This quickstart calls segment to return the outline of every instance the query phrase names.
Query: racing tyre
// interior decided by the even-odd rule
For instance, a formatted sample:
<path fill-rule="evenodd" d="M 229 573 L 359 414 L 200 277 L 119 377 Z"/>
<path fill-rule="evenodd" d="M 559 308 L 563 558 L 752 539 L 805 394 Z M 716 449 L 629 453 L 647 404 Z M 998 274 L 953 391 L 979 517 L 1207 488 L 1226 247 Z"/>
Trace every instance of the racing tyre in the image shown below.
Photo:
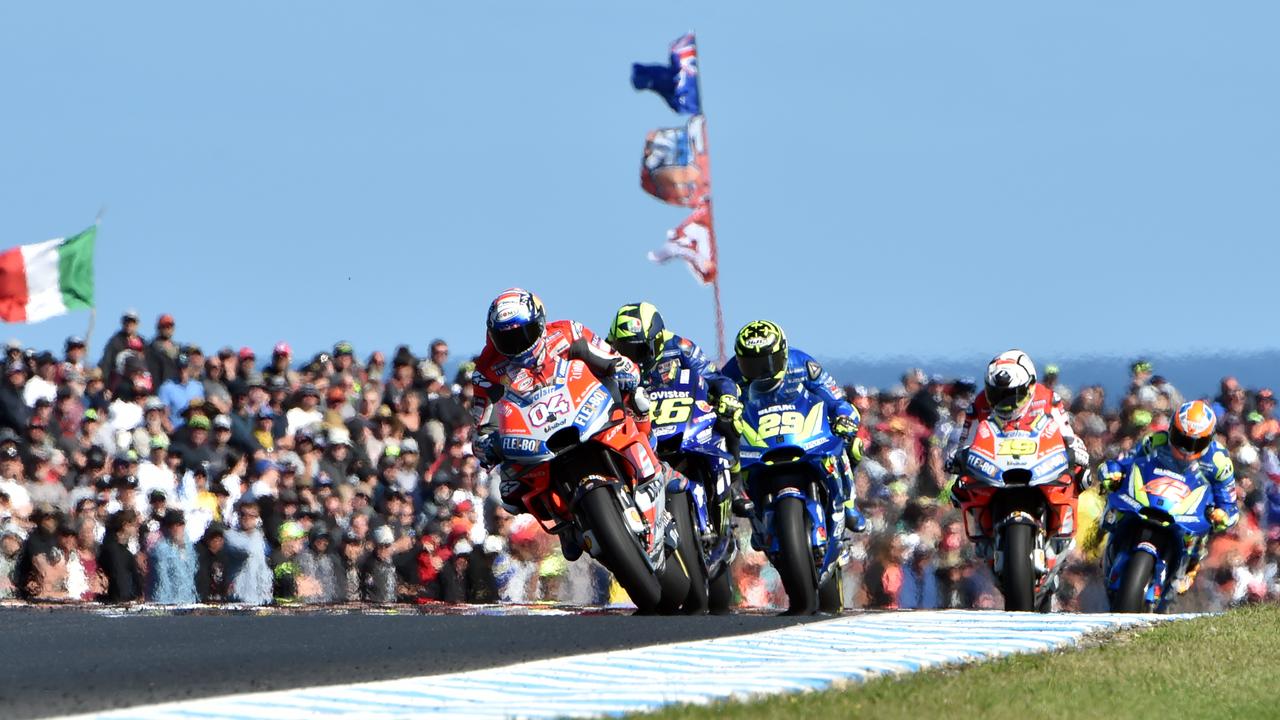
<path fill-rule="evenodd" d="M 1005 611 L 1035 611 L 1034 594 L 1035 579 L 1032 559 L 1034 527 L 1020 523 L 1014 523 L 1004 527 L 1003 564 L 1001 582 L 1001 589 L 1005 599 Z"/>
<path fill-rule="evenodd" d="M 789 608 L 785 614 L 792 615 L 809 615 L 815 613 L 818 608 L 816 575 L 808 531 L 807 512 L 804 499 L 793 495 L 783 497 L 776 502 L 774 520 L 780 549 L 774 561 L 789 599 Z"/>
<path fill-rule="evenodd" d="M 642 614 L 653 612 L 657 608 L 663 592 L 659 580 L 651 570 L 638 540 L 628 529 L 623 519 L 621 509 L 611 487 L 601 486 L 588 491 L 579 502 L 579 511 L 600 547 L 598 559 L 615 577 Z"/>
<path fill-rule="evenodd" d="M 686 614 L 704 614 L 709 610 L 707 577 L 703 562 L 701 546 L 693 516 L 693 498 L 689 492 L 670 494 L 670 501 L 678 535 L 678 549 L 688 581 L 688 589 L 683 601 L 681 608 Z"/>
<path fill-rule="evenodd" d="M 1112 611 L 1124 613 L 1149 612 L 1145 598 L 1147 588 L 1152 580 L 1155 568 L 1155 558 L 1147 552 L 1135 551 L 1129 557 L 1120 586 L 1113 599 Z"/>
<path fill-rule="evenodd" d="M 724 567 L 718 575 L 710 580 L 708 590 L 708 611 L 714 615 L 725 615 L 730 613 L 733 603 L 732 573 L 728 567 Z"/>

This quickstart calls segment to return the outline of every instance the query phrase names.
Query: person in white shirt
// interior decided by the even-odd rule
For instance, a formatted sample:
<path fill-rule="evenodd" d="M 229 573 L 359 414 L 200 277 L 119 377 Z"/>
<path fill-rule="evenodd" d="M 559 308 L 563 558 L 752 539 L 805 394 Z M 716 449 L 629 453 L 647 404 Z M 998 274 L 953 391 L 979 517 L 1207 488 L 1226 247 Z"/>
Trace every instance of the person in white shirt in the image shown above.
<path fill-rule="evenodd" d="M 286 416 L 287 424 L 286 435 L 293 435 L 300 429 L 321 424 L 324 418 L 323 412 L 319 407 L 320 398 L 318 389 L 312 384 L 308 383 L 303 385 L 300 391 L 301 395 L 298 406 L 287 411 Z"/>
<path fill-rule="evenodd" d="M 34 373 L 27 381 L 23 389 L 23 400 L 28 407 L 34 407 L 37 401 L 43 398 L 52 403 L 56 400 L 57 387 L 55 381 L 57 366 L 55 357 L 46 351 L 39 354 L 35 360 L 36 369 Z"/>
<path fill-rule="evenodd" d="M 141 495 L 146 496 L 153 490 L 161 490 L 169 500 L 173 500 L 176 486 L 176 475 L 168 460 L 168 440 L 163 436 L 156 436 L 151 439 L 148 460 L 140 464 L 138 471 L 139 490 Z"/>

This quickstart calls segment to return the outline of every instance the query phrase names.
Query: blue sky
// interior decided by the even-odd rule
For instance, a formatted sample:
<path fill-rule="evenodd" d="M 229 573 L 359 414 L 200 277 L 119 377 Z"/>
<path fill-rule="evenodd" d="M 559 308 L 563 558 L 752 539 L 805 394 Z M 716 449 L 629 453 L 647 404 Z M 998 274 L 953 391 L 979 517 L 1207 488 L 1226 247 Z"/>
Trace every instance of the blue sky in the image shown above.
<path fill-rule="evenodd" d="M 38 241 L 80 230 L 106 205 L 98 253 L 99 347 L 125 307 L 137 307 L 148 330 L 162 311 L 176 315 L 180 340 L 267 348 L 281 338 L 307 353 L 349 338 L 360 353 L 444 337 L 460 352 L 479 349 L 488 299 L 509 284 L 540 292 L 552 313 L 603 329 L 615 305 L 643 297 L 659 304 L 673 327 L 714 348 L 710 295 L 679 266 L 652 266 L 644 257 L 684 215 L 640 192 L 637 167 L 646 130 L 680 122 L 655 95 L 630 90 L 629 63 L 663 61 L 667 43 L 689 28 L 698 31 L 728 325 L 763 316 L 782 322 L 796 346 L 825 357 L 989 355 L 1011 344 L 1051 355 L 1254 350 L 1278 347 L 1271 325 L 1276 249 L 1280 109 L 1276 3 L 1076 2 L 583 3 L 433 3 L 9 3 L 0 8 L 0 68 L 5 100 L 0 148 L 0 247 Z M 85 331 L 86 312 L 1 332 L 44 347 Z"/>

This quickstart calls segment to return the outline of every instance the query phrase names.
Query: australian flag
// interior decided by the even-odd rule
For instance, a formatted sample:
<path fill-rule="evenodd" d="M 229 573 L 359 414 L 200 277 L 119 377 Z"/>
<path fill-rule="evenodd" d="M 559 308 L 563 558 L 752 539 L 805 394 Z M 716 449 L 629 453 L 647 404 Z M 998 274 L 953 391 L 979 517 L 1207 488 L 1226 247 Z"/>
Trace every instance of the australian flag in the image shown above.
<path fill-rule="evenodd" d="M 698 75 L 696 43 L 694 33 L 689 33 L 674 41 L 670 48 L 670 65 L 655 65 L 633 64 L 631 80 L 633 87 L 638 90 L 652 90 L 658 93 L 675 112 L 688 115 L 696 115 L 701 112 L 698 89 Z"/>

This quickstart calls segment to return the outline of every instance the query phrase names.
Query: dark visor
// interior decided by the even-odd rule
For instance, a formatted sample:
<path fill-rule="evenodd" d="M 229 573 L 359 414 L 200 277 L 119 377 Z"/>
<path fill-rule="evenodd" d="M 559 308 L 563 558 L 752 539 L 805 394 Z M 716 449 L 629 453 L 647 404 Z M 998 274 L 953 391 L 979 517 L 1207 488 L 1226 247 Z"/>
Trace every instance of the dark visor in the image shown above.
<path fill-rule="evenodd" d="M 541 333 L 541 329 L 538 323 L 531 322 L 524 325 L 504 330 L 490 330 L 490 337 L 496 350 L 507 357 L 518 355 L 530 349 Z"/>
<path fill-rule="evenodd" d="M 776 376 L 786 368 L 788 354 L 784 349 L 764 356 L 739 356 L 737 359 L 743 378 L 749 381 L 764 379 Z"/>
<path fill-rule="evenodd" d="M 620 354 L 641 366 L 645 366 L 652 360 L 653 356 L 652 350 L 648 344 L 642 341 L 639 342 L 615 341 L 614 347 Z"/>
<path fill-rule="evenodd" d="M 1177 449 L 1183 452 L 1193 455 L 1203 453 L 1209 446 L 1212 441 L 1212 436 L 1208 436 L 1197 438 L 1188 436 L 1174 428 L 1170 434 L 1171 444 Z"/>
<path fill-rule="evenodd" d="M 986 390 L 987 398 L 993 408 L 1001 410 L 1010 410 L 1018 407 L 1027 397 L 1030 391 L 1030 387 L 1026 386 L 1015 388 L 1000 388 L 988 386 Z"/>

